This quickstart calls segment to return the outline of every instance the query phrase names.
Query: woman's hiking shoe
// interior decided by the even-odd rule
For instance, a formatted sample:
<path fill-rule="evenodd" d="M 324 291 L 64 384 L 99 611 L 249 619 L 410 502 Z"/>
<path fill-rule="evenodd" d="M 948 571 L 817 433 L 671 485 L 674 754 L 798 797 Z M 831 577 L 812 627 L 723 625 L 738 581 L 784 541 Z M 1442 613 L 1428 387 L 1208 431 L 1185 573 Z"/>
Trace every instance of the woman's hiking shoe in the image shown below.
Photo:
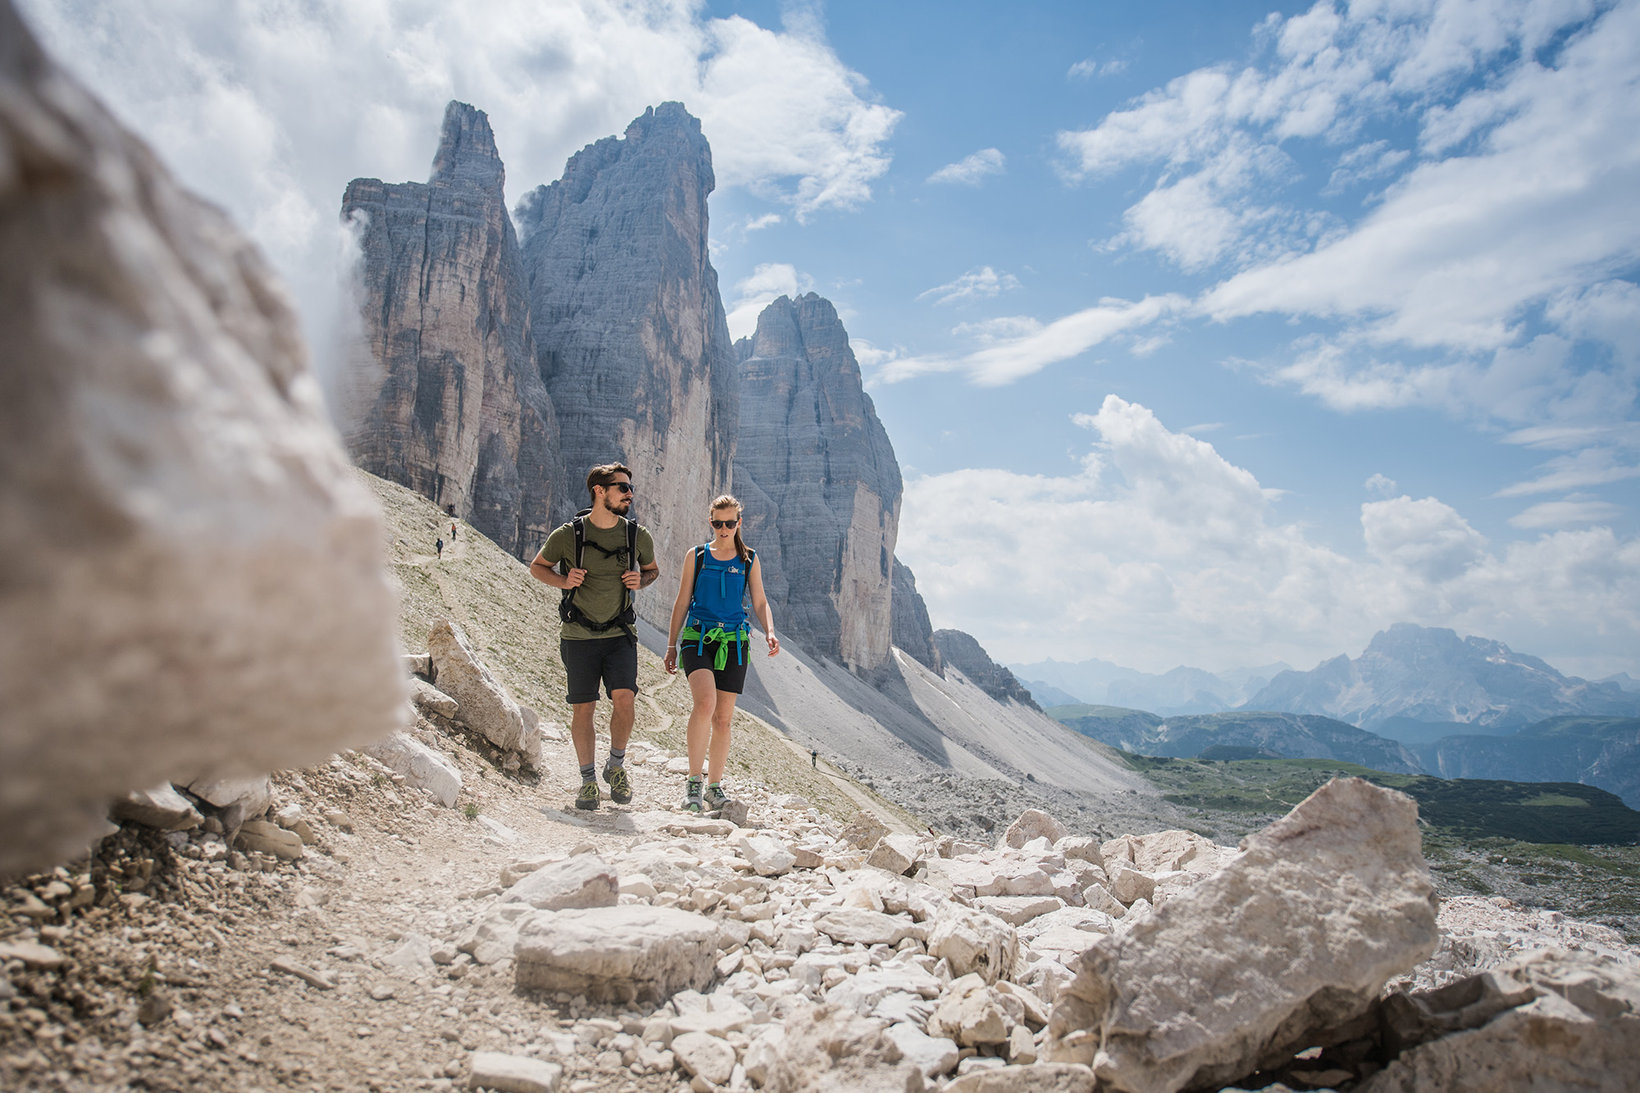
<path fill-rule="evenodd" d="M 632 799 L 632 792 L 629 777 L 623 766 L 613 766 L 605 765 L 603 772 L 604 779 L 610 785 L 610 797 L 613 803 L 623 805 L 630 803 Z"/>
<path fill-rule="evenodd" d="M 698 813 L 704 811 L 702 793 L 702 779 L 697 776 L 692 776 L 686 780 L 686 796 L 680 808 L 687 812 Z"/>
<path fill-rule="evenodd" d="M 704 794 L 704 804 L 707 809 L 715 811 L 720 809 L 725 805 L 729 803 L 730 799 L 722 790 L 719 783 L 711 783 L 706 788 Z"/>
<path fill-rule="evenodd" d="M 595 810 L 599 807 L 600 797 L 600 792 L 596 782 L 584 782 L 575 800 L 575 808 L 583 810 Z"/>

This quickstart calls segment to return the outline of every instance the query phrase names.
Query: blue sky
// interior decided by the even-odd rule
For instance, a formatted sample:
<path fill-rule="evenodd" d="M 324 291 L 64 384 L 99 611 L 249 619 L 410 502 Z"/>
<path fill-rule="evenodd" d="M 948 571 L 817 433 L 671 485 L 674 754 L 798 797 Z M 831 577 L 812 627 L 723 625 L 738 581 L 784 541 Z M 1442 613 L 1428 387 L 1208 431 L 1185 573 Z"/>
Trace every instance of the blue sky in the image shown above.
<path fill-rule="evenodd" d="M 565 157 L 665 98 L 685 101 L 712 142 L 719 186 L 711 205 L 714 259 L 737 336 L 779 292 L 816 290 L 838 305 L 907 477 L 898 554 L 914 569 L 936 625 L 968 629 L 1003 661 L 1097 657 L 1156 672 L 1182 663 L 1217 669 L 1358 654 L 1374 631 L 1403 620 L 1496 638 L 1575 674 L 1640 673 L 1640 0 L 1374 0 L 1357 3 L 732 3 L 496 0 L 459 7 L 419 0 L 322 3 L 22 0 L 21 8 L 51 48 L 159 148 L 187 183 L 229 208 L 289 276 L 323 369 L 333 366 L 338 273 L 347 253 L 334 213 L 348 178 L 425 179 L 444 102 L 460 97 L 491 114 L 514 197 L 560 174 Z"/>

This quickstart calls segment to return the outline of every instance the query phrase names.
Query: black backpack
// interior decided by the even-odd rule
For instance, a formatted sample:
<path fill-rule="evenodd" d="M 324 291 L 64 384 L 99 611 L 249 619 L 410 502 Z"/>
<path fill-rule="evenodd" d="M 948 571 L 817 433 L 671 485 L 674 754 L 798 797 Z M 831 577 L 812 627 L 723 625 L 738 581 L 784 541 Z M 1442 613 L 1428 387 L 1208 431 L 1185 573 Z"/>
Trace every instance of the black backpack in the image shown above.
<path fill-rule="evenodd" d="M 618 627 L 630 633 L 636 619 L 635 607 L 631 590 L 623 586 L 622 607 L 613 618 L 601 622 L 589 619 L 574 603 L 575 588 L 562 590 L 559 612 L 562 622 L 577 624 L 595 632 L 604 632 Z M 579 511 L 569 524 L 573 530 L 575 545 L 572 568 L 584 568 L 582 564 L 585 547 L 589 545 L 608 556 L 619 556 L 622 552 L 620 548 L 610 550 L 595 542 L 588 542 L 585 532 L 585 520 L 592 510 L 590 508 Z M 632 568 L 637 568 L 636 549 L 637 523 L 630 518 L 624 518 L 626 525 L 626 539 L 625 554 L 627 562 Z"/>

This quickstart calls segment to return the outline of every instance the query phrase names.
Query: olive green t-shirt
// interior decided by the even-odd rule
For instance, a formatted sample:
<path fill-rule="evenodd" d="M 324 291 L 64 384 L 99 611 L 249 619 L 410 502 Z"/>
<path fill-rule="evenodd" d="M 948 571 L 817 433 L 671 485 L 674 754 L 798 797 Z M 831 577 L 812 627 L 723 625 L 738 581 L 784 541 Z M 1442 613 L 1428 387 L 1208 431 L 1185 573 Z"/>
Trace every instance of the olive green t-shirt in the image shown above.
<path fill-rule="evenodd" d="M 575 605 L 585 617 L 597 621 L 613 618 L 623 605 L 621 573 L 634 567 L 627 557 L 625 518 L 618 518 L 617 524 L 611 529 L 599 529 L 589 519 L 584 521 L 585 544 L 581 563 L 588 573 L 575 593 Z M 564 572 L 574 564 L 575 542 L 573 527 L 567 522 L 552 532 L 538 555 L 540 559 Z M 596 632 L 576 623 L 563 623 L 562 637 L 571 641 L 620 636 L 626 632 L 619 628 Z M 636 534 L 636 549 L 639 567 L 654 564 L 654 548 L 650 532 L 639 524 Z M 600 544 L 615 553 L 606 554 L 593 543 Z"/>

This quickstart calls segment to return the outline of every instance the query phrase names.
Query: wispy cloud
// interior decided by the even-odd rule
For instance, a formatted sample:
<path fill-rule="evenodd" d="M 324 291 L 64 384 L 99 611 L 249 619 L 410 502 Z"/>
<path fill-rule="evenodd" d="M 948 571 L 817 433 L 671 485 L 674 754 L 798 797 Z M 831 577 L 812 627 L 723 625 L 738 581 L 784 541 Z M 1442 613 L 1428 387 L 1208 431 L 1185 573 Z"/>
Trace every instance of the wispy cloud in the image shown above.
<path fill-rule="evenodd" d="M 1620 509 L 1611 503 L 1589 499 L 1546 502 L 1535 505 L 1508 519 L 1509 524 L 1518 528 L 1530 530 L 1584 526 L 1611 522 L 1620 515 Z"/>
<path fill-rule="evenodd" d="M 947 165 L 932 173 L 927 179 L 928 183 L 954 184 L 977 186 L 990 176 L 1003 174 L 1005 170 L 1005 157 L 997 148 L 985 148 L 968 156 L 961 160 Z"/>
<path fill-rule="evenodd" d="M 1506 486 L 1493 496 L 1504 498 L 1578 489 L 1617 482 L 1640 477 L 1640 467 L 1630 458 L 1626 460 L 1611 448 L 1592 447 L 1550 460 L 1539 469 L 1541 473 L 1536 478 Z"/>
<path fill-rule="evenodd" d="M 917 300 L 931 299 L 936 305 L 995 298 L 1003 292 L 1018 288 L 1020 284 L 1018 278 L 1007 272 L 999 273 L 989 265 L 968 272 L 951 282 L 926 290 L 918 295 Z"/>
<path fill-rule="evenodd" d="M 1067 78 L 1081 80 L 1116 75 L 1126 70 L 1128 62 L 1124 60 L 1110 60 L 1101 62 L 1093 58 L 1086 58 L 1071 65 L 1067 72 Z"/>
<path fill-rule="evenodd" d="M 1153 323 L 1184 307 L 1187 301 L 1177 296 L 1156 296 L 1137 301 L 1111 299 L 1045 324 L 1009 319 L 1021 332 L 1015 336 L 999 336 L 996 328 L 986 331 L 981 348 L 960 356 L 918 356 L 899 359 L 884 367 L 877 377 L 881 382 L 896 382 L 929 373 L 952 372 L 963 374 L 978 385 L 995 386 L 1010 383 L 1055 364 L 1078 356 L 1115 337 Z"/>

